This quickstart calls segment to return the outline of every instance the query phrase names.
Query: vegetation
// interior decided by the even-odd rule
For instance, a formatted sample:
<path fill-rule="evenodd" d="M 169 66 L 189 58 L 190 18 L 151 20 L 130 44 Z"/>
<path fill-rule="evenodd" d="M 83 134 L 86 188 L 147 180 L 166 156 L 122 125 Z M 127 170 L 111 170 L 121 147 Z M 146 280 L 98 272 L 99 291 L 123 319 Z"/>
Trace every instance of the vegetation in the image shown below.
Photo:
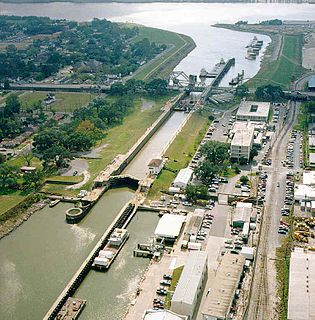
<path fill-rule="evenodd" d="M 53 20 L 46 17 L 34 17 L 0 16 L 0 28 L 1 40 L 5 41 L 10 38 L 16 38 L 18 42 L 34 36 L 33 43 L 25 48 L 19 49 L 12 44 L 8 45 L 4 52 L 0 53 L 0 63 L 2 67 L 0 71 L 0 80 L 11 79 L 28 79 L 32 78 L 39 80 L 46 78 L 57 72 L 61 68 L 71 65 L 76 72 L 71 79 L 77 81 L 95 80 L 102 81 L 107 80 L 106 74 L 127 75 L 136 70 L 144 61 L 149 60 L 166 49 L 166 44 L 159 45 L 144 38 L 138 41 L 131 41 L 139 32 L 138 27 L 124 27 L 106 20 L 93 19 L 91 22 L 81 23 L 63 20 Z"/>
<path fill-rule="evenodd" d="M 268 84 L 268 85 L 261 86 L 257 88 L 255 92 L 255 96 L 259 99 L 263 100 L 264 101 L 269 101 L 273 102 L 274 101 L 278 101 L 283 99 L 284 95 L 283 91 L 280 86 L 276 86 Z"/>
<path fill-rule="evenodd" d="M 170 292 L 173 291 L 171 292 L 175 291 L 175 288 L 183 270 L 184 266 L 182 266 L 173 270 L 172 276 L 171 285 L 168 290 L 168 293 L 165 299 L 165 307 L 166 309 L 170 309 L 171 303 L 171 296 Z"/>
<path fill-rule="evenodd" d="M 242 177 L 241 175 L 240 181 L 242 185 L 244 185 L 248 184 L 249 180 L 249 178 L 248 177 L 243 175 Z"/>
<path fill-rule="evenodd" d="M 290 88 L 292 82 L 303 74 L 305 70 L 301 65 L 302 58 L 303 34 L 295 35 L 283 35 L 282 46 L 278 59 L 274 61 L 264 64 L 256 75 L 246 83 L 247 86 L 252 87 L 256 87 L 265 85 L 269 84 L 278 85 L 282 88 L 286 89 Z"/>
<path fill-rule="evenodd" d="M 167 166 L 162 169 L 160 174 L 154 182 L 148 194 L 148 198 L 152 199 L 158 197 L 160 193 L 160 190 L 167 190 L 176 176 L 178 171 L 183 168 L 187 167 L 193 156 L 204 135 L 206 130 L 210 124 L 210 121 L 208 117 L 211 114 L 205 108 L 199 112 L 194 112 L 184 127 L 167 150 L 164 156 L 168 158 Z"/>

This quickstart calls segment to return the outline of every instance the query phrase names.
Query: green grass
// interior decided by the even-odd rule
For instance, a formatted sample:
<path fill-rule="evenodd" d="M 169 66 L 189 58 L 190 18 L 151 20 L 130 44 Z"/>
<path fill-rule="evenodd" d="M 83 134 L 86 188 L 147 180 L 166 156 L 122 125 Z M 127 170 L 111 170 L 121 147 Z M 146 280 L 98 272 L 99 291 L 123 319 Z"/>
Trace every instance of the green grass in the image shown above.
<path fill-rule="evenodd" d="M 8 195 L 0 195 L 0 201 L 1 205 L 0 208 L 0 215 L 1 215 L 12 208 L 18 204 L 27 197 L 24 195 L 19 194 L 19 192 L 16 192 L 16 193 Z"/>
<path fill-rule="evenodd" d="M 78 175 L 76 176 L 52 176 L 46 179 L 47 180 L 62 182 L 67 182 L 78 183 L 82 181 L 83 179 L 83 175 L 78 176 Z"/>
<path fill-rule="evenodd" d="M 264 64 L 256 75 L 246 83 L 247 86 L 252 87 L 256 87 L 268 84 L 279 85 L 283 88 L 286 89 L 290 88 L 292 80 L 293 80 L 301 76 L 306 70 L 301 66 L 302 57 L 301 59 L 303 42 L 303 37 L 300 33 L 299 35 L 283 35 L 283 39 L 282 50 L 279 58 L 275 61 Z"/>
<path fill-rule="evenodd" d="M 134 76 L 135 79 L 145 80 L 149 80 L 158 77 L 162 78 L 166 77 L 181 60 L 195 47 L 195 43 L 190 37 L 176 33 L 164 30 L 142 26 L 138 26 L 139 30 L 139 34 L 133 41 L 135 42 L 147 37 L 151 42 L 155 42 L 158 44 L 166 44 L 168 48 L 172 48 L 169 51 L 143 69 Z"/>
<path fill-rule="evenodd" d="M 55 95 L 56 99 L 55 103 L 52 104 L 48 107 L 48 111 L 53 110 L 60 112 L 73 112 L 74 109 L 85 106 L 96 96 L 95 94 L 79 93 L 60 92 L 56 92 Z M 20 97 L 20 99 L 23 109 L 26 109 L 26 106 L 32 108 L 32 104 L 40 100 L 44 101 L 44 100 L 47 95 L 48 91 L 46 92 L 35 92 L 27 93 Z"/>
<path fill-rule="evenodd" d="M 148 199 L 154 199 L 159 197 L 161 190 L 168 190 L 168 188 L 176 176 L 177 172 L 181 169 L 187 167 L 204 135 L 206 130 L 210 124 L 208 119 L 209 111 L 203 110 L 200 112 L 195 112 L 188 121 L 180 133 L 175 139 L 168 149 L 165 154 L 169 159 L 165 166 L 162 170 L 160 174 L 154 182 L 148 194 Z M 172 171 L 168 170 L 169 167 Z"/>
<path fill-rule="evenodd" d="M 99 172 L 104 169 L 113 158 L 118 154 L 123 154 L 127 152 L 145 132 L 148 127 L 162 114 L 161 108 L 169 98 L 174 95 L 170 95 L 168 96 L 160 97 L 155 99 L 150 96 L 150 100 L 155 100 L 156 105 L 147 110 L 141 111 L 142 104 L 139 98 L 136 102 L 134 110 L 124 119 L 123 123 L 108 130 L 105 138 L 98 142 L 98 146 L 104 144 L 108 144 L 105 148 L 100 151 L 101 159 L 92 159 L 88 160 L 89 166 L 89 170 L 91 177 L 89 184 L 90 185 Z"/>
<path fill-rule="evenodd" d="M 69 189 L 64 189 L 66 188 L 62 185 L 58 184 L 46 184 L 42 187 L 41 192 L 45 192 L 54 194 L 66 196 L 70 196 L 75 197 L 79 192 L 79 190 Z M 84 188 L 79 188 L 82 189 L 86 189 Z"/>
<path fill-rule="evenodd" d="M 169 291 L 176 291 L 175 290 L 175 286 L 176 286 L 179 279 L 183 270 L 184 266 L 182 266 L 173 270 L 172 276 L 171 285 L 168 290 Z M 170 292 L 168 292 L 168 293 L 165 299 L 165 308 L 170 310 L 171 298 Z"/>

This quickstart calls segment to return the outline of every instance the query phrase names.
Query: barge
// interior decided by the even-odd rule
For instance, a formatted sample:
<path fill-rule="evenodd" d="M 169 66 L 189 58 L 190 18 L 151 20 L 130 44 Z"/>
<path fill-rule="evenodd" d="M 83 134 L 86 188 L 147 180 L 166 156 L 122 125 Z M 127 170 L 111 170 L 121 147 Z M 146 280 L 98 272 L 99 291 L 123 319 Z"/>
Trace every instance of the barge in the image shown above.
<path fill-rule="evenodd" d="M 105 271 L 109 269 L 111 265 L 129 237 L 129 233 L 128 233 L 127 229 L 115 228 L 110 237 L 105 247 L 100 250 L 98 255 L 94 260 L 92 264 L 92 268 L 96 270 Z"/>
<path fill-rule="evenodd" d="M 86 303 L 86 300 L 73 298 L 74 297 L 69 297 L 66 302 L 63 306 L 61 310 L 60 310 L 55 318 L 55 320 L 77 320 Z"/>

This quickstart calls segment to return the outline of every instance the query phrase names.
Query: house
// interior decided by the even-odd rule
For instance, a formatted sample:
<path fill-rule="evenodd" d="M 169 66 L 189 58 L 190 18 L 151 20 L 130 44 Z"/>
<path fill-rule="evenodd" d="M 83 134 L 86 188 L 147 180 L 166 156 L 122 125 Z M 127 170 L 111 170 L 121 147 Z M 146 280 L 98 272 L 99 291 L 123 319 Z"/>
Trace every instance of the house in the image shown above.
<path fill-rule="evenodd" d="M 150 174 L 154 175 L 158 175 L 161 170 L 163 166 L 163 160 L 161 159 L 152 159 L 148 165 Z"/>

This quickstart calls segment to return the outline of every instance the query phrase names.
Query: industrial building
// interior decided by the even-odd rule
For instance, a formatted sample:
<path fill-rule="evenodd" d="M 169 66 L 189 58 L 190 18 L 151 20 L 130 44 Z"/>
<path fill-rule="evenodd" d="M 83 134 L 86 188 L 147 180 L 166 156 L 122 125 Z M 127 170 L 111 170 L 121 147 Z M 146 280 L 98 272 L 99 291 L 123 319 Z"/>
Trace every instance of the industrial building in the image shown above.
<path fill-rule="evenodd" d="M 315 171 L 307 171 L 303 172 L 303 184 L 306 185 L 315 185 Z"/>
<path fill-rule="evenodd" d="M 184 267 L 171 301 L 171 311 L 180 314 L 192 317 L 195 311 L 198 300 L 202 295 L 203 289 L 208 277 L 207 260 L 207 253 L 200 251 L 191 251 L 188 257 L 188 259 Z"/>
<path fill-rule="evenodd" d="M 309 162 L 310 166 L 315 166 L 315 153 L 309 153 Z"/>
<path fill-rule="evenodd" d="M 186 188 L 192 176 L 193 172 L 193 170 L 189 168 L 185 168 L 180 170 L 175 179 L 173 182 L 173 186 L 176 187 L 180 187 L 178 188 L 184 189 Z"/>
<path fill-rule="evenodd" d="M 161 240 L 171 241 L 175 241 L 179 235 L 183 224 L 185 220 L 185 217 L 180 215 L 170 214 L 164 214 L 159 221 L 154 233 L 157 238 Z"/>
<path fill-rule="evenodd" d="M 313 75 L 309 78 L 308 83 L 308 90 L 311 91 L 315 91 L 315 75 Z"/>
<path fill-rule="evenodd" d="M 294 193 L 294 197 L 295 201 L 299 202 L 304 201 L 310 201 L 315 200 L 315 187 L 310 185 L 298 184 L 296 184 L 295 187 Z"/>
<path fill-rule="evenodd" d="M 239 161 L 239 160 L 244 159 L 248 161 L 250 156 L 250 152 L 252 148 L 254 139 L 254 130 L 253 128 L 249 128 L 247 129 L 241 129 L 236 131 L 233 138 L 231 142 L 231 158 L 233 158 Z"/>
<path fill-rule="evenodd" d="M 236 120 L 245 121 L 260 121 L 267 122 L 270 110 L 270 103 L 268 102 L 263 102 L 245 101 L 241 101 L 241 102 L 236 115 Z"/>
<path fill-rule="evenodd" d="M 309 135 L 308 138 L 308 145 L 310 150 L 315 150 L 315 136 L 311 135 Z"/>
<path fill-rule="evenodd" d="M 237 202 L 236 206 L 233 213 L 232 223 L 233 227 L 238 227 L 242 228 L 245 222 L 250 222 L 250 218 L 252 214 L 252 203 L 241 202 Z"/>
<path fill-rule="evenodd" d="M 310 320 L 315 319 L 315 253 L 311 252 L 306 253 L 302 248 L 295 248 L 294 252 L 291 253 L 290 263 L 289 286 L 288 308 L 288 312 L 287 316 L 288 320 Z"/>
<path fill-rule="evenodd" d="M 142 319 L 145 320 L 188 320 L 188 317 L 186 316 L 176 314 L 173 312 L 169 310 L 147 310 L 144 315 Z"/>
<path fill-rule="evenodd" d="M 206 296 L 201 310 L 203 318 L 203 320 L 220 320 L 231 319 L 229 318 L 230 311 L 235 301 L 235 292 L 241 280 L 245 262 L 245 257 L 242 255 L 235 255 L 227 252 L 223 257 L 221 262 L 218 267 L 214 278 L 207 290 Z"/>

